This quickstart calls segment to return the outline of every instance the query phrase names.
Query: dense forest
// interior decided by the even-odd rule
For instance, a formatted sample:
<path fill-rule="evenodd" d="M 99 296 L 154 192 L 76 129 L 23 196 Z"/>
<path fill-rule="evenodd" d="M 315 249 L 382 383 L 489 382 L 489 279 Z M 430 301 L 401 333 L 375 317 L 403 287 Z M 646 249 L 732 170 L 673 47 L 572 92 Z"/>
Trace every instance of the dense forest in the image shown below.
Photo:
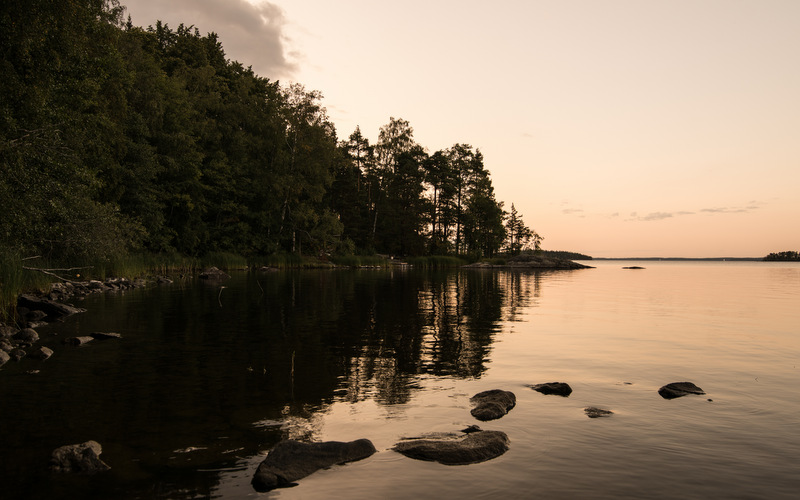
<path fill-rule="evenodd" d="M 800 261 L 800 252 L 794 251 L 785 251 L 781 252 L 776 252 L 768 254 L 763 260 L 766 261 Z"/>
<path fill-rule="evenodd" d="M 247 256 L 285 252 L 318 256 L 336 254 L 461 255 L 487 258 L 502 250 L 517 253 L 528 246 L 538 248 L 542 238 L 526 226 L 512 204 L 510 212 L 498 201 L 480 149 L 462 143 L 433 153 L 415 141 L 410 123 L 391 117 L 372 145 L 358 128 L 341 140 L 322 105 L 320 93 L 296 84 L 287 86 L 258 75 L 241 63 L 228 60 L 217 36 L 189 26 L 170 27 L 162 23 L 143 29 L 124 20 L 124 8 L 115 0 L 4 0 L 0 9 L 0 201 L 0 252 L 42 256 L 59 262 L 90 262 L 133 252 L 176 252 L 190 256 L 226 251 Z"/>

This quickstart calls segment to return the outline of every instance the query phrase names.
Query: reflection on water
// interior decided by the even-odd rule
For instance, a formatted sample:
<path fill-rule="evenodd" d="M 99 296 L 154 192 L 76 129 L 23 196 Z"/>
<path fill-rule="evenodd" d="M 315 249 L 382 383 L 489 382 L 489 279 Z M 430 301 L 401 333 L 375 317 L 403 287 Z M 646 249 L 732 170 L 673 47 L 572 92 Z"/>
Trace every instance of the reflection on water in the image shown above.
<path fill-rule="evenodd" d="M 800 297 L 800 266 L 645 264 L 645 271 L 622 271 L 620 263 L 600 263 L 597 269 L 572 272 L 420 271 L 321 271 L 236 274 L 223 285 L 193 279 L 153 289 L 86 298 L 89 312 L 40 330 L 42 342 L 56 352 L 44 363 L 27 360 L 7 365 L 0 372 L 0 428 L 6 429 L 0 451 L 4 465 L 0 477 L 11 498 L 177 498 L 258 496 L 248 484 L 262 453 L 283 438 L 312 440 L 372 438 L 380 452 L 365 462 L 309 476 L 299 487 L 272 495 L 315 499 L 333 491 L 350 498 L 405 497 L 459 493 L 468 496 L 517 495 L 534 487 L 549 497 L 633 497 L 659 483 L 657 469 L 686 474 L 672 459 L 685 452 L 670 430 L 681 423 L 696 430 L 688 437 L 723 455 L 752 453 L 772 457 L 779 445 L 800 452 L 797 440 L 769 441 L 775 425 L 797 430 L 797 403 L 786 400 L 781 389 L 798 382 L 797 301 Z M 518 407 L 491 427 L 507 431 L 513 446 L 505 456 L 483 465 L 455 468 L 415 463 L 386 450 L 401 436 L 469 424 L 469 396 L 497 386 L 515 391 Z M 111 472 L 93 477 L 56 477 L 42 471 L 53 448 L 90 439 L 100 441 Z M 682 410 L 670 418 L 654 389 L 677 378 L 690 377 L 715 398 L 711 419 L 689 403 L 678 401 L 667 411 Z M 569 381 L 576 391 L 570 398 L 542 399 L 523 385 L 557 380 Z M 118 331 L 124 338 L 74 347 L 61 345 L 61 338 L 95 331 Z M 701 452 L 680 459 L 714 477 L 724 465 Z M 799 484 L 777 466 L 769 468 L 772 496 Z M 588 429 L 583 406 L 612 408 L 615 415 Z M 769 380 L 773 388 L 753 395 L 752 377 Z M 688 496 L 680 488 L 663 486 L 662 497 Z M 616 469 L 620 476 L 613 487 L 598 479 Z M 751 469 L 758 460 L 750 456 L 743 462 Z M 592 449 L 603 466 L 586 457 Z M 641 480 L 619 471 L 637 470 Z M 696 497 L 715 492 L 700 488 Z M 706 489 L 717 484 L 705 476 Z M 26 374 L 35 364 L 40 374 Z M 429 484 L 426 491 L 410 484 Z"/>

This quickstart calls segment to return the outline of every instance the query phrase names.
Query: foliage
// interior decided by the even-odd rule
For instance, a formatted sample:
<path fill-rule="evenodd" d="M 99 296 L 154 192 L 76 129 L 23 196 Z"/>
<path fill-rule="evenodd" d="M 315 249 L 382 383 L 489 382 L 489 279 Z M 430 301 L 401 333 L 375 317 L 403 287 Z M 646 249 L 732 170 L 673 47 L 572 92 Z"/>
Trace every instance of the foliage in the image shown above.
<path fill-rule="evenodd" d="M 358 127 L 346 140 L 340 141 L 323 105 L 321 93 L 296 84 L 285 86 L 260 76 L 238 62 L 228 60 L 216 33 L 201 34 L 198 28 L 181 24 L 175 29 L 161 22 L 145 29 L 122 22 L 123 7 L 115 0 L 76 0 L 68 2 L 10 0 L 0 3 L 0 182 L 0 247 L 8 263 L 30 254 L 69 265 L 92 265 L 97 276 L 140 274 L 145 265 L 161 271 L 201 267 L 209 255 L 216 265 L 239 267 L 272 258 L 276 265 L 310 266 L 304 255 L 324 260 L 355 254 L 493 256 L 504 244 L 508 230 L 480 150 L 463 143 L 431 154 L 415 140 L 410 122 L 393 116 L 380 130 L 373 146 Z M 20 280 L 5 278 L 4 290 Z M 517 246 L 518 227 L 511 232 Z"/>
<path fill-rule="evenodd" d="M 764 257 L 763 261 L 800 261 L 800 252 L 794 251 L 782 251 L 784 252 L 771 253 Z"/>

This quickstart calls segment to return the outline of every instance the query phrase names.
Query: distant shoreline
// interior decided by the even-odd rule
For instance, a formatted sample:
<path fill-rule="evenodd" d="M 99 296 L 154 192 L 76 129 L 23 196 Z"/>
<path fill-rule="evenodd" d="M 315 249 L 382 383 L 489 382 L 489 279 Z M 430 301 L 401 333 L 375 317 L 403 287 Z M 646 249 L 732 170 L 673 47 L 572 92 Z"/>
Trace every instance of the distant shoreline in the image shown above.
<path fill-rule="evenodd" d="M 763 261 L 763 257 L 736 258 L 732 257 L 699 258 L 682 258 L 672 257 L 668 258 L 658 257 L 637 257 L 615 258 L 604 258 L 594 257 L 590 260 L 597 261 Z"/>

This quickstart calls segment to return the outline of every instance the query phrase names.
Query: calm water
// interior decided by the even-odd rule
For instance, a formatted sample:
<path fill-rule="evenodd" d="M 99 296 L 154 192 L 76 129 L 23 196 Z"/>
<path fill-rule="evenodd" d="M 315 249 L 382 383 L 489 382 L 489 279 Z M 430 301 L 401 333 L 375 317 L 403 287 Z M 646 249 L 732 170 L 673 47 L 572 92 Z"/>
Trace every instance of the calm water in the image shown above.
<path fill-rule="evenodd" d="M 645 270 L 622 270 L 630 262 L 596 261 L 597 269 L 538 273 L 473 270 L 438 272 L 364 270 L 237 274 L 221 288 L 195 280 L 118 295 L 92 296 L 80 304 L 90 311 L 39 330 L 43 343 L 56 351 L 51 360 L 10 362 L 0 372 L 0 494 L 4 498 L 373 498 L 795 498 L 800 487 L 800 265 L 779 263 L 639 262 Z M 480 426 L 508 433 L 512 446 L 504 456 L 481 464 L 453 466 L 410 460 L 388 449 L 401 437 L 436 431 L 454 431 L 471 424 L 469 396 L 494 387 L 515 392 L 518 404 L 506 417 Z M 297 487 L 258 495 L 249 483 L 265 452 L 280 439 L 347 440 L 369 437 L 380 451 L 366 460 L 318 472 L 300 481 Z M 90 440 L 100 441 L 110 472 L 92 476 L 55 476 L 45 471 L 50 452 L 58 446 Z M 664 401 L 656 392 L 662 384 L 686 380 L 697 383 L 708 394 Z M 61 338 L 96 331 L 121 332 L 125 337 L 76 347 L 62 346 Z M 575 390 L 569 398 L 540 395 L 524 385 L 551 381 L 568 382 Z M 610 418 L 588 419 L 582 410 L 590 405 L 615 411 Z"/>

